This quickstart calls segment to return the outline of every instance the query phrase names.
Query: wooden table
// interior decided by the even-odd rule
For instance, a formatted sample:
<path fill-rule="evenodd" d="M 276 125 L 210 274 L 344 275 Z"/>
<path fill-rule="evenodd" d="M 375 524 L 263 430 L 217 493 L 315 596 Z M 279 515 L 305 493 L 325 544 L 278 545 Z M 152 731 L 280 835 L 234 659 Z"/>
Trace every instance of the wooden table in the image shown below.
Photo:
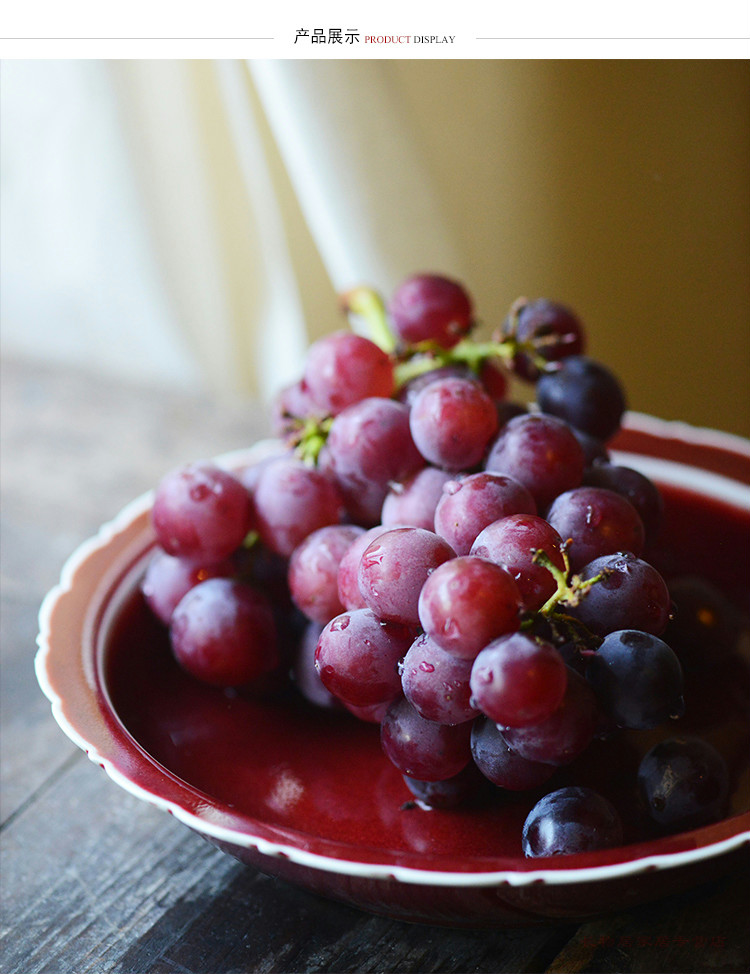
<path fill-rule="evenodd" d="M 151 487 L 170 466 L 249 444 L 268 429 L 262 411 L 243 401 L 219 405 L 188 393 L 133 386 L 84 374 L 11 360 L 4 363 L 2 379 L 2 931 L 0 935 L 0 969 L 6 974 L 117 972 L 124 974 L 218 974 L 222 972 L 469 972 L 541 971 L 654 972 L 742 972 L 750 970 L 750 877 L 738 873 L 662 902 L 582 924 L 549 925 L 520 930 L 463 931 L 391 921 L 315 897 L 233 861 L 167 815 L 123 792 L 66 739 L 55 723 L 33 673 L 38 606 L 71 551 L 132 498 Z"/>

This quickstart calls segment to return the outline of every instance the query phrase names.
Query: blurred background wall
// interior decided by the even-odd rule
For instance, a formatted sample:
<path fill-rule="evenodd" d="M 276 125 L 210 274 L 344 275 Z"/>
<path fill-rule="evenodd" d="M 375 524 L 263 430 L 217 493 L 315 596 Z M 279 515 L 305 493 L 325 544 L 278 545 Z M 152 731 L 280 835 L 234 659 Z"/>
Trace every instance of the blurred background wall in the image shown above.
<path fill-rule="evenodd" d="M 588 326 L 591 352 L 620 373 L 633 409 L 750 436 L 750 67 L 745 61 L 326 61 L 249 62 L 179 61 L 12 61 L 2 64 L 2 352 L 88 366 L 107 374 L 266 398 L 297 375 L 307 342 L 340 326 L 335 293 L 360 282 L 372 283 L 387 292 L 413 270 L 436 270 L 465 280 L 488 335 L 517 296 L 550 296 L 574 306 Z"/>

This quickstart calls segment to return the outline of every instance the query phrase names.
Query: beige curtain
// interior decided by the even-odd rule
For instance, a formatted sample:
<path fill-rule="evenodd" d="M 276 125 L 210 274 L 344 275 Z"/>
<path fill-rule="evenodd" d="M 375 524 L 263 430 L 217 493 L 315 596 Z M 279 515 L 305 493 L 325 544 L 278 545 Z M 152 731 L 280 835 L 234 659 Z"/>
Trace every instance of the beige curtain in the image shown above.
<path fill-rule="evenodd" d="M 745 62 L 691 61 L 328 61 L 126 62 L 117 66 L 128 99 L 162 249 L 185 327 L 214 381 L 266 391 L 296 374 L 306 341 L 339 326 L 334 292 L 364 280 L 388 290 L 413 269 L 438 269 L 464 278 L 473 291 L 487 331 L 498 322 L 515 296 L 547 294 L 575 305 L 589 325 L 592 351 L 620 369 L 635 407 L 673 418 L 749 432 L 750 298 L 748 280 L 750 241 L 750 75 Z"/>
<path fill-rule="evenodd" d="M 142 61 L 82 62 L 90 82 L 68 98 L 55 91 L 42 125 L 24 108 L 4 115 L 4 145 L 27 120 L 28 148 L 44 163 L 58 164 L 65 130 L 69 162 L 43 194 L 37 177 L 18 198 L 24 163 L 4 165 L 4 226 L 47 232 L 53 199 L 68 199 L 48 253 L 22 255 L 6 244 L 4 262 L 24 286 L 4 288 L 4 328 L 26 339 L 49 310 L 71 305 L 65 328 L 87 321 L 81 343 L 107 364 L 148 362 L 151 374 L 201 375 L 216 394 L 235 392 L 266 398 L 298 374 L 308 341 L 341 325 L 335 293 L 361 281 L 388 291 L 409 272 L 431 268 L 463 278 L 473 293 L 486 335 L 518 295 L 546 295 L 574 305 L 588 325 L 591 352 L 618 369 L 635 409 L 750 435 L 750 68 L 745 61 L 532 61 L 327 61 Z M 83 258 L 54 254 L 86 224 L 90 210 L 100 222 Z M 2 95 L 10 101 L 46 68 L 33 62 L 7 73 Z M 54 120 L 82 104 L 99 105 L 88 121 L 89 133 Z M 53 280 L 44 309 L 33 306 L 32 271 Z M 116 114 L 106 99 L 108 86 L 117 94 Z M 53 84 L 66 72 L 45 65 Z M 152 332 L 137 340 L 138 326 Z"/>

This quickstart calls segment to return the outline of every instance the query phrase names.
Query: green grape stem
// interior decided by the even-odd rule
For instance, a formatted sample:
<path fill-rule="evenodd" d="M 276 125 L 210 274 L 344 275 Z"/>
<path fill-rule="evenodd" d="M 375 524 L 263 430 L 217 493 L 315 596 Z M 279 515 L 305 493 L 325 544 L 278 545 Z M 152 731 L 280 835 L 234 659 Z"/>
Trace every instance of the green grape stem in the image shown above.
<path fill-rule="evenodd" d="M 317 466 L 319 454 L 326 442 L 333 420 L 330 416 L 322 418 L 312 416 L 300 421 L 298 429 L 289 436 L 289 445 L 293 447 L 297 456 L 310 466 Z"/>
<path fill-rule="evenodd" d="M 361 319 L 367 332 L 367 336 L 384 351 L 389 354 L 395 352 L 397 344 L 396 339 L 389 326 L 387 312 L 383 299 L 377 291 L 367 286 L 360 286 L 340 295 L 340 304 L 345 314 Z"/>
<path fill-rule="evenodd" d="M 390 328 L 387 311 L 383 298 L 374 288 L 362 285 L 340 294 L 340 304 L 345 315 L 362 320 L 367 336 L 394 359 L 396 387 L 400 388 L 411 379 L 425 372 L 448 365 L 464 364 L 477 374 L 488 360 L 499 359 L 507 365 L 519 354 L 523 354 L 541 372 L 549 368 L 549 362 L 539 351 L 547 344 L 559 342 L 559 336 L 541 336 L 529 341 L 519 341 L 517 334 L 517 319 L 528 299 L 519 298 L 512 305 L 509 314 L 509 325 L 504 334 L 498 330 L 489 341 L 476 341 L 470 337 L 465 337 L 449 350 L 431 342 L 423 342 L 410 345 L 400 345 Z"/>
<path fill-rule="evenodd" d="M 466 337 L 451 348 L 447 349 L 428 341 L 398 349 L 395 369 L 396 387 L 400 388 L 411 379 L 421 374 L 444 366 L 456 364 L 467 365 L 474 373 L 479 374 L 483 365 L 489 360 L 498 359 L 507 365 L 516 356 L 522 353 L 529 358 L 541 372 L 549 368 L 549 363 L 538 351 L 539 346 L 546 343 L 546 339 L 535 342 L 520 342 L 514 336 L 502 338 L 498 336 L 491 340 L 482 342 Z"/>
<path fill-rule="evenodd" d="M 610 574 L 606 569 L 589 579 L 584 580 L 577 574 L 571 575 L 569 559 L 565 545 L 562 547 L 562 554 L 565 568 L 561 569 L 553 563 L 548 554 L 543 549 L 533 549 L 533 561 L 545 568 L 551 573 L 557 585 L 556 590 L 539 611 L 543 616 L 550 617 L 557 612 L 560 605 L 577 606 L 585 596 L 592 586 Z"/>
<path fill-rule="evenodd" d="M 251 550 L 258 544 L 260 537 L 259 532 L 252 528 L 247 534 L 243 540 L 241 547 L 246 550 Z"/>

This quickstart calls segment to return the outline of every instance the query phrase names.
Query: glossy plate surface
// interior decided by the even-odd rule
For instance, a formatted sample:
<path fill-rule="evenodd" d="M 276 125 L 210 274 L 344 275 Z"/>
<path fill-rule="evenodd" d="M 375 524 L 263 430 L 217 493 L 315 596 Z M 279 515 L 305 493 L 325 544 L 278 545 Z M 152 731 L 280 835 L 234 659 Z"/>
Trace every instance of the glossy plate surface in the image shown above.
<path fill-rule="evenodd" d="M 462 811 L 425 810 L 413 804 L 400 775 L 381 754 L 377 728 L 345 715 L 312 709 L 286 688 L 271 687 L 265 695 L 222 691 L 199 684 L 181 672 L 171 658 L 165 631 L 150 615 L 139 595 L 139 583 L 155 543 L 149 520 L 150 494 L 134 502 L 73 555 L 41 608 L 37 676 L 63 731 L 128 792 L 163 808 L 237 858 L 307 888 L 372 910 L 409 920 L 466 925 L 526 924 L 556 917 L 583 918 L 662 896 L 747 862 L 750 843 L 748 718 L 742 695 L 725 694 L 721 681 L 709 689 L 681 725 L 717 744 L 731 763 L 734 796 L 728 819 L 675 837 L 643 833 L 631 789 L 639 755 L 652 740 L 644 733 L 607 744 L 597 743 L 570 768 L 562 769 L 545 791 L 575 781 L 596 787 L 619 803 L 631 830 L 626 846 L 605 852 L 543 860 L 524 860 L 520 846 L 521 825 L 536 796 L 478 802 Z M 702 571 L 746 610 L 750 604 L 750 444 L 736 438 L 632 415 L 614 445 L 616 459 L 651 475 L 664 490 L 668 513 L 655 563 L 667 575 Z M 261 443 L 246 453 L 223 458 L 228 467 L 270 449 Z"/>

